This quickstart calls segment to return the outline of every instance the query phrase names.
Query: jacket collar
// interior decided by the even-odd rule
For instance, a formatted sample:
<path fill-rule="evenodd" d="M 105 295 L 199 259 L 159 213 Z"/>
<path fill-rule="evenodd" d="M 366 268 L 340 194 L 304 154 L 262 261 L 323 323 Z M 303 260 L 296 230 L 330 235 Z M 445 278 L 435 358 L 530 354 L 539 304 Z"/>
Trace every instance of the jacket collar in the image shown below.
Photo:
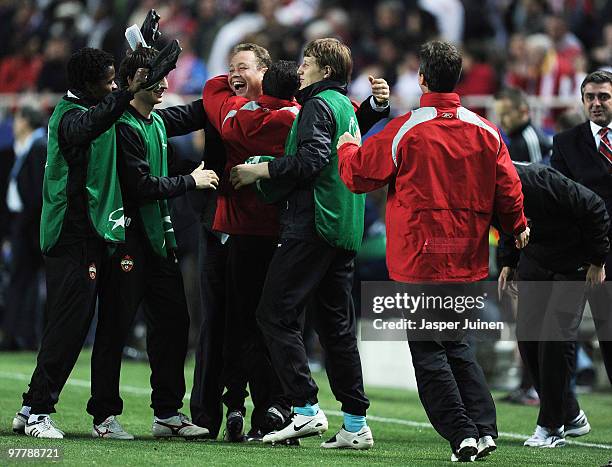
<path fill-rule="evenodd" d="M 72 102 L 74 102 L 86 107 L 91 107 L 97 105 L 99 102 L 94 99 L 85 92 L 73 88 L 68 90 L 65 97 Z"/>
<path fill-rule="evenodd" d="M 461 106 L 461 103 L 459 95 L 455 93 L 442 93 L 430 92 L 422 95 L 420 99 L 420 107 L 440 107 L 444 108 L 453 107 L 457 107 Z"/>
<path fill-rule="evenodd" d="M 347 87 L 346 83 L 342 83 L 337 81 L 327 80 L 323 80 L 312 84 L 303 89 L 299 90 L 296 94 L 296 98 L 298 103 L 302 104 L 308 99 L 318 94 L 323 91 L 331 89 L 339 92 L 345 95 L 347 94 Z"/>
<path fill-rule="evenodd" d="M 263 108 L 265 108 L 273 110 L 277 110 L 286 107 L 292 107 L 297 105 L 296 101 L 292 99 L 293 100 L 282 99 L 274 97 L 267 95 L 262 95 L 257 99 L 257 103 Z"/>

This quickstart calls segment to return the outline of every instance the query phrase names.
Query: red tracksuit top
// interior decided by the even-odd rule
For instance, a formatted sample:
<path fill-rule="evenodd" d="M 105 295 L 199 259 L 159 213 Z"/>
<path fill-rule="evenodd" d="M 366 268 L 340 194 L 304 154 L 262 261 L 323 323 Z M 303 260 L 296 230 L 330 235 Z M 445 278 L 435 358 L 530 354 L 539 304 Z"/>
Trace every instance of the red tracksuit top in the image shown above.
<path fill-rule="evenodd" d="M 224 142 L 227 158 L 224 172 L 220 177 L 219 193 L 213 229 L 233 235 L 248 235 L 277 236 L 279 232 L 278 210 L 276 206 L 265 204 L 258 200 L 251 186 L 235 191 L 229 181 L 229 176 L 231 168 L 244 162 L 247 158 L 258 155 L 279 156 L 284 155 L 285 140 L 300 108 L 297 102 L 279 99 L 263 95 L 256 102 L 234 95 L 228 83 L 227 75 L 221 75 L 209 80 L 204 87 L 203 94 L 204 107 L 211 123 L 219 132 Z"/>
<path fill-rule="evenodd" d="M 498 129 L 487 120 L 461 106 L 459 96 L 454 93 L 428 93 L 421 96 L 420 108 L 390 121 L 382 131 L 368 139 L 361 148 L 354 144 L 344 144 L 338 152 L 340 176 L 350 190 L 357 193 L 368 192 L 389 185 L 386 208 L 387 263 L 391 279 L 403 282 L 471 282 L 485 278 L 488 273 L 488 231 L 493 213 L 497 214 L 504 231 L 516 234 L 522 232 L 527 225 L 523 210 L 523 198 L 520 181 Z"/>

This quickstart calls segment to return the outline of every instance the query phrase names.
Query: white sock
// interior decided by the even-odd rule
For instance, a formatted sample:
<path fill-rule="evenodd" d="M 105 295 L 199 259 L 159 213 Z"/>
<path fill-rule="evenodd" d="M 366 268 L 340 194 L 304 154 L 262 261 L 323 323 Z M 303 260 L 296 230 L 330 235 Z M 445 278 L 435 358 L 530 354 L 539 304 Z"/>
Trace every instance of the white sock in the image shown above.
<path fill-rule="evenodd" d="M 28 424 L 29 422 L 30 424 L 38 421 L 40 416 L 49 416 L 49 414 L 34 414 L 30 413 L 28 420 Z"/>
<path fill-rule="evenodd" d="M 22 407 L 19 412 L 27 417 L 29 417 L 31 409 L 31 407 L 29 406 L 22 406 Z"/>

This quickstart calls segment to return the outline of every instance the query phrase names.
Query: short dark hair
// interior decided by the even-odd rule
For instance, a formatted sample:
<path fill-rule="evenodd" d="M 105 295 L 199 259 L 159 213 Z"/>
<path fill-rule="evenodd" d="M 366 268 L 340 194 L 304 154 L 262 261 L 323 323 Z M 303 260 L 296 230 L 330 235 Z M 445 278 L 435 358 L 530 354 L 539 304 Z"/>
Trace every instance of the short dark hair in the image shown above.
<path fill-rule="evenodd" d="M 80 49 L 73 53 L 68 62 L 67 67 L 67 77 L 70 88 L 81 90 L 85 90 L 87 82 L 91 84 L 105 78 L 105 73 L 109 67 L 114 65 L 114 59 L 112 55 L 102 50 L 93 48 L 86 47 Z"/>
<path fill-rule="evenodd" d="M 602 70 L 598 70 L 587 75 L 583 81 L 581 85 L 581 95 L 584 100 L 584 90 L 587 84 L 592 83 L 599 84 L 608 83 L 612 84 L 612 73 L 608 71 Z"/>
<path fill-rule="evenodd" d="M 17 109 L 16 113 L 27 122 L 28 126 L 33 130 L 38 128 L 46 126 L 46 118 L 45 114 L 41 110 L 30 105 L 26 105 Z"/>
<path fill-rule="evenodd" d="M 426 43 L 422 45 L 419 52 L 420 64 L 419 73 L 423 75 L 424 80 L 429 90 L 433 92 L 452 92 L 454 89 L 460 77 L 462 65 L 462 58 L 461 54 L 457 48 L 449 42 L 435 40 Z"/>
<path fill-rule="evenodd" d="M 314 40 L 307 44 L 304 50 L 304 56 L 313 57 L 316 61 L 317 65 L 321 68 L 329 66 L 331 70 L 330 80 L 338 81 L 347 84 L 350 80 L 353 65 L 351 53 L 350 49 L 344 44 L 337 39 L 333 38 L 323 38 Z"/>
<path fill-rule="evenodd" d="M 139 47 L 134 51 L 128 52 L 119 67 L 118 76 L 118 83 L 120 87 L 124 88 L 129 86 L 128 79 L 133 79 L 137 70 L 140 68 L 147 68 L 151 60 L 159 55 L 159 51 L 153 48 L 145 47 Z"/>
<path fill-rule="evenodd" d="M 263 77 L 262 84 L 263 93 L 270 96 L 282 99 L 292 99 L 299 88 L 299 77 L 297 73 L 297 63 L 293 61 L 279 60 L 271 64 L 268 68 Z"/>
<path fill-rule="evenodd" d="M 496 100 L 506 99 L 509 100 L 516 109 L 525 108 L 529 109 L 529 104 L 526 93 L 519 88 L 513 87 L 505 87 L 495 95 Z"/>
<path fill-rule="evenodd" d="M 231 55 L 232 57 L 238 53 L 244 51 L 249 51 L 253 52 L 257 60 L 258 68 L 263 68 L 271 66 L 272 61 L 268 50 L 263 47 L 253 43 L 240 43 L 233 48 Z"/>

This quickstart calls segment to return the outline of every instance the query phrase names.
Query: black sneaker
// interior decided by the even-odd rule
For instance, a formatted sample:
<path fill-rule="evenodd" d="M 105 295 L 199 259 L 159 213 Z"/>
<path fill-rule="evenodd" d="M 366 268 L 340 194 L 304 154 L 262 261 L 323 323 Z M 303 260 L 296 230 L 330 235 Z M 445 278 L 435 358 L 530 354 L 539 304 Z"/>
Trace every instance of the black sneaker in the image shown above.
<path fill-rule="evenodd" d="M 249 442 L 262 442 L 262 441 L 264 434 L 261 429 L 257 428 L 251 428 L 247 434 L 246 435 L 246 441 Z"/>
<path fill-rule="evenodd" d="M 283 415 L 280 410 L 275 407 L 270 407 L 267 411 L 264 417 L 264 426 L 262 427 L 266 434 L 273 431 L 277 431 L 283 428 L 286 423 L 286 419 Z"/>
<path fill-rule="evenodd" d="M 227 415 L 226 426 L 224 437 L 225 441 L 232 442 L 241 442 L 245 441 L 244 430 L 244 418 L 243 414 L 239 411 L 232 411 Z"/>

